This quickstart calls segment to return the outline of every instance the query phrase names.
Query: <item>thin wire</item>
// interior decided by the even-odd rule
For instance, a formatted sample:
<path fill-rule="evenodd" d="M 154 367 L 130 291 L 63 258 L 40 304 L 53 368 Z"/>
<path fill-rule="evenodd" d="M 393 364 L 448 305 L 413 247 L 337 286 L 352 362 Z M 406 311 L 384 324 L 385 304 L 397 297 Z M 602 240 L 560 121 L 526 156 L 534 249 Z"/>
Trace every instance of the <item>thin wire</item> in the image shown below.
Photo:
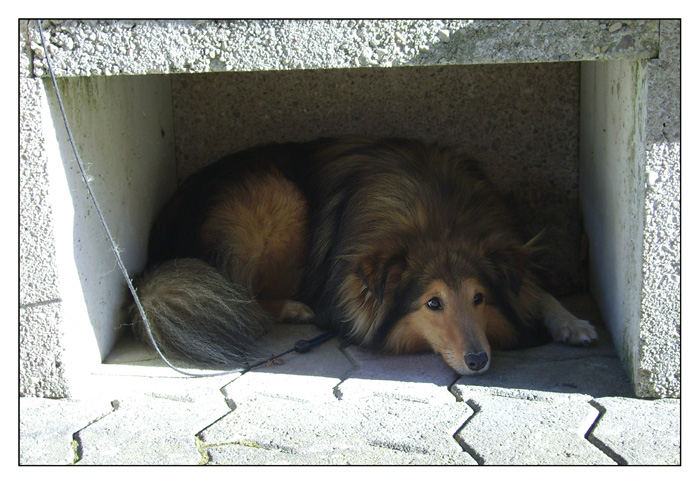
<path fill-rule="evenodd" d="M 152 333 L 150 323 L 120 254 L 118 247 L 110 231 L 99 204 L 90 184 L 83 164 L 76 147 L 53 70 L 48 50 L 45 43 L 41 24 L 42 20 L 37 20 L 41 42 L 45 55 L 49 73 L 58 102 L 61 114 L 78 167 L 89 194 L 105 232 L 108 238 L 119 268 L 126 282 L 141 317 L 145 325 L 146 332 L 152 344 L 159 356 L 168 367 L 181 374 L 191 377 L 213 377 L 232 374 L 246 371 L 294 351 L 294 348 L 248 367 L 212 373 L 193 373 L 180 369 L 169 361 L 161 351 Z"/>

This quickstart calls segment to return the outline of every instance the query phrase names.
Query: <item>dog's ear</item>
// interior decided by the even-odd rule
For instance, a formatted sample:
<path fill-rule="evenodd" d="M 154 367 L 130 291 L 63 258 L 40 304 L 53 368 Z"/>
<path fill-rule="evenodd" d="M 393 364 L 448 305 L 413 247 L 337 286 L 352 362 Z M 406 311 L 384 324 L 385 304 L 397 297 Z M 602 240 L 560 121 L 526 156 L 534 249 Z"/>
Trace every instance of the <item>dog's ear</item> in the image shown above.
<path fill-rule="evenodd" d="M 489 261 L 497 279 L 505 283 L 507 288 L 514 294 L 517 295 L 521 288 L 527 262 L 527 254 L 521 248 L 510 248 L 500 249 L 491 253 L 486 257 Z"/>
<path fill-rule="evenodd" d="M 392 291 L 398 286 L 405 268 L 405 257 L 401 254 L 392 254 L 381 253 L 372 255 L 361 260 L 357 265 L 357 273 L 371 294 L 381 303 L 387 291 Z"/>

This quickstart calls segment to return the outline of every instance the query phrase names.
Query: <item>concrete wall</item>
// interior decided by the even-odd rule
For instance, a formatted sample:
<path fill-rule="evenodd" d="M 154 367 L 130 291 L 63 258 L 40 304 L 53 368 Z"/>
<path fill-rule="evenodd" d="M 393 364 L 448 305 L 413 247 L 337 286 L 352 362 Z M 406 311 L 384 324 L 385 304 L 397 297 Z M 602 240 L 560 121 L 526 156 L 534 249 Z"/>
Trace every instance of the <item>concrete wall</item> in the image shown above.
<path fill-rule="evenodd" d="M 614 341 L 639 396 L 680 397 L 680 21 L 661 21 L 660 26 L 660 51 L 658 57 L 650 60 L 583 63 L 581 71 L 581 196 L 585 227 L 591 242 L 590 252 L 592 292 L 611 331 Z"/>
<path fill-rule="evenodd" d="M 19 173 L 20 200 L 19 231 L 20 286 L 19 290 L 20 384 L 20 393 L 29 395 L 62 396 L 68 392 L 62 359 L 64 352 L 64 338 L 62 313 L 63 307 L 58 289 L 58 274 L 55 261 L 54 213 L 49 198 L 49 180 L 47 168 L 46 140 L 42 122 L 47 113 L 43 85 L 39 79 L 20 79 L 20 128 Z"/>
<path fill-rule="evenodd" d="M 51 211 L 51 229 L 26 238 L 24 261 L 46 260 L 30 254 L 51 251 L 51 282 L 39 281 L 23 267 L 21 280 L 22 310 L 28 314 L 50 316 L 49 322 L 66 322 L 48 333 L 57 332 L 50 341 L 58 340 L 62 343 L 50 349 L 38 348 L 29 340 L 37 328 L 44 328 L 39 316 L 21 321 L 23 377 L 30 376 L 38 355 L 49 356 L 57 363 L 61 375 L 52 375 L 50 359 L 40 366 L 43 370 L 41 379 L 22 378 L 20 384 L 21 393 L 34 395 L 77 394 L 89 390 L 90 384 L 85 379 L 110 351 L 125 321 L 122 312 L 126 295 L 124 282 L 116 266 L 115 259 L 81 176 L 67 137 L 53 91 L 47 84 L 40 93 L 45 165 L 36 168 L 46 179 L 48 190 L 40 206 Z M 156 212 L 175 188 L 174 153 L 170 88 L 169 79 L 161 76 L 107 77 L 60 79 L 60 88 L 75 141 L 113 236 L 118 243 L 127 268 L 132 272 L 140 271 L 144 264 L 148 233 Z M 22 191 L 22 209 L 36 207 L 37 199 Z M 66 381 L 66 388 L 51 386 L 57 377 Z M 43 290 L 50 290 L 47 295 L 40 296 Z"/>
<path fill-rule="evenodd" d="M 643 217 L 642 208 L 644 192 L 643 173 L 644 124 L 646 112 L 646 61 L 614 61 L 603 63 L 583 63 L 581 73 L 581 196 L 585 225 L 590 244 L 591 291 L 597 301 L 623 361 L 627 366 L 629 375 L 637 376 L 640 308 L 642 279 L 641 269 Z"/>
<path fill-rule="evenodd" d="M 543 63 L 539 64 L 518 64 L 338 69 L 246 72 L 172 76 L 174 123 L 178 177 L 182 178 L 222 156 L 260 143 L 310 140 L 318 137 L 346 135 L 407 137 L 456 146 L 481 162 L 483 168 L 503 193 L 511 197 L 524 231 L 532 236 L 547 228 L 543 241 L 552 250 L 541 263 L 551 271 L 554 290 L 563 295 L 583 291 L 586 277 L 580 257 L 582 227 L 578 205 L 578 185 L 579 65 L 575 63 Z"/>
<path fill-rule="evenodd" d="M 85 161 L 100 157 L 110 163 L 90 166 L 90 172 L 117 220 L 128 219 L 134 208 L 147 208 L 124 227 L 114 223 L 127 253 L 141 244 L 154 207 L 174 184 L 175 141 L 181 168 L 200 161 L 184 159 L 187 134 L 171 135 L 179 127 L 198 127 L 194 119 L 184 123 L 176 117 L 195 104 L 186 94 L 200 79 L 151 76 L 139 79 L 125 75 L 288 70 L 287 87 L 301 80 L 381 82 L 398 97 L 426 82 L 428 71 L 409 73 L 405 79 L 416 76 L 416 83 L 406 91 L 397 72 L 376 68 L 417 66 L 471 65 L 566 61 L 595 61 L 595 67 L 585 67 L 580 90 L 587 100 L 607 100 L 627 113 L 611 113 L 602 104 L 594 105 L 594 119 L 603 119 L 628 140 L 594 134 L 596 127 L 583 128 L 582 137 L 590 139 L 595 150 L 605 147 L 609 154 L 583 169 L 582 192 L 601 190 L 587 182 L 586 170 L 598 170 L 620 182 L 625 201 L 614 214 L 594 217 L 603 229 L 591 232 L 614 241 L 612 249 L 591 254 L 599 299 L 606 299 L 603 282 L 621 291 L 622 304 L 607 303 L 615 337 L 641 396 L 676 396 L 679 388 L 679 145 L 679 22 L 646 20 L 524 21 L 272 21 L 53 21 L 43 23 L 58 76 L 63 78 Z M 20 22 L 20 393 L 59 397 L 76 393 L 76 377 L 90 374 L 87 364 L 97 364 L 115 335 L 112 303 L 119 280 L 81 188 L 69 166 L 64 137 L 45 84 L 46 64 L 34 23 Z M 489 106 L 493 99 L 469 95 L 468 83 L 491 68 L 484 67 L 459 82 L 453 112 L 471 109 L 463 99 Z M 447 124 L 420 122 L 420 113 L 408 110 L 430 137 L 470 132 Z M 295 98 L 298 102 L 318 99 L 322 114 L 333 94 L 326 84 Z M 543 161 L 554 179 L 571 177 L 571 158 L 566 154 L 560 168 L 551 159 Z M 373 97 L 367 101 L 378 116 L 410 106 L 410 101 L 372 104 Z M 246 73 L 236 73 L 217 92 L 231 94 L 241 87 Z M 166 177 L 154 199 L 139 200 L 133 196 L 149 191 L 163 173 Z M 606 261 L 620 262 L 623 275 L 604 279 Z M 543 94 L 577 92 L 567 80 L 563 90 L 545 82 Z M 341 128 L 322 117 L 310 117 L 307 127 Z M 622 220 L 623 230 L 606 230 L 628 207 L 632 218 Z M 496 157 L 499 148 L 484 141 L 477 154 Z M 529 116 L 505 111 L 483 117 L 507 121 L 509 116 Z M 619 80 L 619 94 L 608 91 L 616 86 L 590 86 L 592 80 L 607 83 Z M 603 160 L 616 152 L 623 164 L 610 167 Z M 347 73 L 316 71 L 304 74 L 298 69 L 348 69 Z M 139 252 L 128 254 L 130 267 L 139 267 Z M 223 78 L 200 83 L 205 89 L 224 83 Z M 125 196 L 109 191 L 121 185 L 133 191 Z M 264 73 L 261 81 L 285 78 L 279 73 Z M 392 120 L 392 129 L 405 130 L 398 115 Z M 609 187 L 605 195 L 612 204 L 615 187 Z M 566 119 L 576 111 L 575 103 L 564 114 Z M 556 100 L 545 100 L 541 106 L 557 106 Z M 473 131 L 488 137 L 500 131 Z M 571 146 L 571 138 L 551 141 Z M 362 103 L 354 103 L 355 113 L 362 113 Z M 551 74 L 549 66 L 532 69 Z M 620 242 L 620 235 L 630 236 L 632 242 Z M 287 119 L 294 123 L 294 110 L 289 110 Z M 590 115 L 582 109 L 583 126 Z M 620 178 L 627 171 L 634 176 L 629 180 Z M 220 108 L 217 115 L 224 119 L 227 111 Z M 561 133 L 571 129 L 567 120 Z M 585 211 L 595 213 L 595 204 Z"/>

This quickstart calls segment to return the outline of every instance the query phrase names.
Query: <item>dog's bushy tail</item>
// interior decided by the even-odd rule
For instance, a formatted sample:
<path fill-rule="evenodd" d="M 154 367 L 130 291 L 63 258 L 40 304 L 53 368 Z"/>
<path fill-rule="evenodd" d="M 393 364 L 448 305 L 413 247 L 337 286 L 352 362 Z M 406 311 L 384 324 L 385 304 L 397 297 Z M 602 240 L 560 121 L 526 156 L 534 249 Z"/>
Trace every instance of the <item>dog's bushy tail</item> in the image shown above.
<path fill-rule="evenodd" d="M 149 321 L 152 334 L 158 346 L 167 358 L 179 358 L 198 363 L 209 364 L 225 364 L 242 363 L 253 357 L 251 353 L 256 338 L 263 334 L 271 318 L 260 306 L 250 293 L 246 285 L 232 282 L 226 278 L 213 267 L 201 260 L 184 258 L 167 261 L 148 271 L 136 282 L 137 292 Z M 136 305 L 132 303 L 130 313 L 136 335 L 147 343 L 151 343 Z"/>

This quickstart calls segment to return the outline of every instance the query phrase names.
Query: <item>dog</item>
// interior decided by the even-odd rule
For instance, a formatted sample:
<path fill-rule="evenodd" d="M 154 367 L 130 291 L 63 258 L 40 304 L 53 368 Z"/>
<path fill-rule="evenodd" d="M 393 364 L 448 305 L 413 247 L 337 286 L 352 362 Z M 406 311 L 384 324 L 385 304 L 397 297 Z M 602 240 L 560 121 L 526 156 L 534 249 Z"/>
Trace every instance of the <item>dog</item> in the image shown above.
<path fill-rule="evenodd" d="M 270 144 L 227 156 L 186 179 L 153 224 L 148 249 L 148 269 L 136 284 L 157 345 L 168 354 L 203 363 L 225 364 L 243 359 L 271 323 L 289 321 L 312 322 L 332 330 L 347 342 L 387 353 L 435 352 L 460 375 L 485 373 L 492 361 L 492 349 L 512 349 L 553 340 L 575 345 L 588 345 L 598 338 L 593 325 L 570 314 L 542 285 L 532 256 L 538 249 L 535 239 L 525 243 L 516 230 L 510 210 L 474 162 L 449 149 L 412 140 L 325 139 L 304 143 Z M 143 323 L 132 308 L 137 336 L 146 336 Z"/>

